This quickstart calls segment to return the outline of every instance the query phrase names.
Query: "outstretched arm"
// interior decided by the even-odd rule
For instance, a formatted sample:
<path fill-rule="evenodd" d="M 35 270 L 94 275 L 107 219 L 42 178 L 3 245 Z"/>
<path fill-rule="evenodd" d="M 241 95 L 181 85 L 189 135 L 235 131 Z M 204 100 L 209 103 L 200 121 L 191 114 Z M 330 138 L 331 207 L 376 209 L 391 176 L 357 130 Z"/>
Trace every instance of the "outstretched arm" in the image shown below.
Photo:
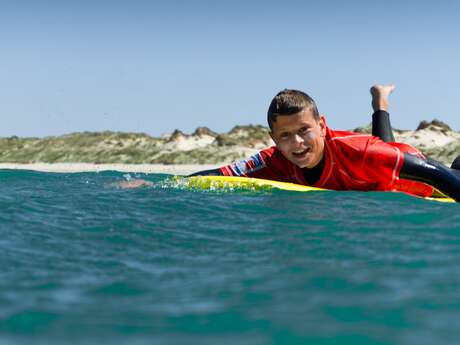
<path fill-rule="evenodd" d="M 413 155 L 404 152 L 404 163 L 401 169 L 400 176 L 402 178 L 418 181 L 426 183 L 434 187 L 443 193 L 459 202 L 460 202 L 460 171 L 446 167 L 441 163 L 431 159 L 425 160 Z"/>

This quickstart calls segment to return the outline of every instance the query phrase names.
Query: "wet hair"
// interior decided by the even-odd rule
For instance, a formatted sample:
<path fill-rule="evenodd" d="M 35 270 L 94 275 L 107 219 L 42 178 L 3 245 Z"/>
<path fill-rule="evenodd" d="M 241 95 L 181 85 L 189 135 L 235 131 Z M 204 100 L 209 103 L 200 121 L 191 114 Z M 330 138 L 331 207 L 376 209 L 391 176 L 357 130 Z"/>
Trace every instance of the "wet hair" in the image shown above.
<path fill-rule="evenodd" d="M 273 130 L 273 124 L 276 120 L 278 116 L 286 116 L 295 114 L 303 110 L 311 110 L 315 120 L 320 121 L 320 116 L 317 107 L 314 101 L 310 96 L 303 92 L 298 90 L 288 89 L 284 89 L 275 96 L 271 102 L 267 114 L 267 118 L 268 124 L 271 130 Z"/>

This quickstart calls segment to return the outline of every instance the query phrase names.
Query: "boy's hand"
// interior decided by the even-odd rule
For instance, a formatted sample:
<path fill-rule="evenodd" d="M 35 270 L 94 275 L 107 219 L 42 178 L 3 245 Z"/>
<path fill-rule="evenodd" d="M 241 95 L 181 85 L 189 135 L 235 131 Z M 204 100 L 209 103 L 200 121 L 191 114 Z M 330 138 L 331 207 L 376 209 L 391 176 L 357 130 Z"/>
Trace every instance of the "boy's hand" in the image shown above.
<path fill-rule="evenodd" d="M 152 182 L 141 179 L 134 179 L 132 180 L 126 181 L 122 181 L 118 183 L 115 184 L 115 186 L 119 188 L 126 189 L 136 188 L 152 186 L 153 184 Z"/>

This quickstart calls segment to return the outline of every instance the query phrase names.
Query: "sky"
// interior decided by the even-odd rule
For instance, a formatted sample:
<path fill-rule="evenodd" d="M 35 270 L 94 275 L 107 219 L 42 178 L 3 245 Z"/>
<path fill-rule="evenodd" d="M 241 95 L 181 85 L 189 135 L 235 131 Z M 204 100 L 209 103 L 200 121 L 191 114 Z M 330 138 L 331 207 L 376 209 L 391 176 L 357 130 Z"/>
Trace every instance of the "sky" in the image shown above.
<path fill-rule="evenodd" d="M 414 129 L 421 120 L 439 119 L 459 130 L 460 32 L 460 1 L 310 1 L 170 0 L 166 1 L 124 0 L 80 0 L 52 1 L 0 0 L 0 136 L 40 137 L 74 132 L 108 130 L 146 133 L 157 136 L 179 129 L 189 134 L 201 125 L 224 133 L 236 125 L 259 124 L 266 125 L 266 112 L 273 95 L 285 88 L 301 89 L 314 98 L 321 113 L 325 115 L 329 126 L 335 129 L 352 129 L 369 123 L 371 116 L 369 87 L 376 83 L 396 83 L 396 90 L 390 100 L 392 123 L 395 128 Z"/>

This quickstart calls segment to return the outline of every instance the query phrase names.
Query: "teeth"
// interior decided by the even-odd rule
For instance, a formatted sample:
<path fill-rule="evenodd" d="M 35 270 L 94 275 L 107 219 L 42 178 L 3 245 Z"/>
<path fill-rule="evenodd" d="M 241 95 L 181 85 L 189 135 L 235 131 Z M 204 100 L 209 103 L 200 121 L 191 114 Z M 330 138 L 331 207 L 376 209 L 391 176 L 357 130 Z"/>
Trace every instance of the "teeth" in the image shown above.
<path fill-rule="evenodd" d="M 293 154 L 298 155 L 304 154 L 308 152 L 309 150 L 309 148 L 304 149 L 299 151 L 294 151 Z"/>

